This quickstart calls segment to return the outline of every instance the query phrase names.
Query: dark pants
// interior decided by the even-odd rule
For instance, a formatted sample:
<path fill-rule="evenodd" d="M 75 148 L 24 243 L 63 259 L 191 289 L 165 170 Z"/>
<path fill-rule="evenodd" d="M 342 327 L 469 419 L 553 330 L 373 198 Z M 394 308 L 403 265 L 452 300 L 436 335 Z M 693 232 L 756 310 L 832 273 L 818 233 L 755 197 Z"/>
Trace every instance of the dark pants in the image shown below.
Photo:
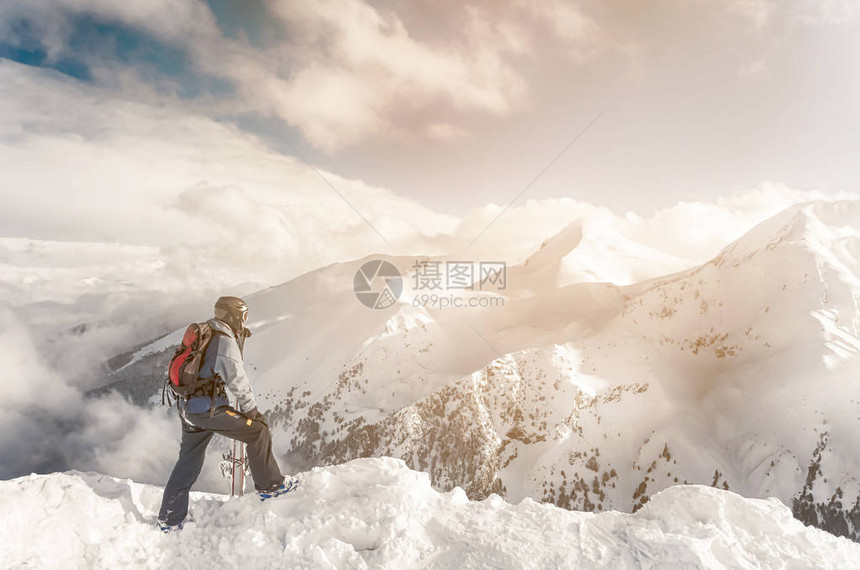
<path fill-rule="evenodd" d="M 266 425 L 258 421 L 251 421 L 233 408 L 228 406 L 218 406 L 211 418 L 209 412 L 186 415 L 193 426 L 182 420 L 182 433 L 179 457 L 166 485 L 158 520 L 165 524 L 175 525 L 183 521 L 187 515 L 190 489 L 200 474 L 204 461 L 206 448 L 215 433 L 247 443 L 247 459 L 257 491 L 268 490 L 282 483 L 284 479 L 273 455 L 270 431 Z"/>

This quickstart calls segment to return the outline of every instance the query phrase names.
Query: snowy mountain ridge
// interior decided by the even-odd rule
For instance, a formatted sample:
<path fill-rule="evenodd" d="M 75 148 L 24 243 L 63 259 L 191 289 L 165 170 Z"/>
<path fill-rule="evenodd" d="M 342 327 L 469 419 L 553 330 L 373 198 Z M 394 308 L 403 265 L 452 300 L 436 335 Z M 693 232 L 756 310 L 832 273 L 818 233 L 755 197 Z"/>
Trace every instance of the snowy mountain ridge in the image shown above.
<path fill-rule="evenodd" d="M 192 520 L 181 532 L 161 535 L 154 523 L 162 489 L 93 473 L 76 472 L 35 475 L 0 482 L 3 542 L 0 554 L 9 567 L 112 569 L 119 567 L 152 568 L 201 568 L 224 567 L 298 568 L 637 568 L 808 567 L 841 569 L 853 566 L 860 557 L 860 545 L 801 524 L 780 501 L 747 499 L 730 492 L 702 486 L 676 486 L 658 494 L 634 515 L 612 512 L 597 514 L 574 512 L 526 499 L 514 505 L 493 495 L 480 502 L 470 501 L 459 487 L 443 494 L 432 489 L 427 474 L 409 470 L 401 461 L 387 458 L 358 460 L 301 474 L 300 490 L 262 504 L 253 496 L 230 499 L 221 495 L 192 493 Z"/>
<path fill-rule="evenodd" d="M 577 251 L 587 240 L 588 229 L 573 223 L 522 264 L 509 267 L 503 307 L 457 312 L 412 305 L 410 290 L 388 311 L 368 311 L 351 296 L 352 276 L 363 260 L 329 266 L 249 297 L 254 333 L 246 355 L 257 387 L 273 422 L 276 447 L 293 471 L 370 456 L 394 456 L 429 474 L 436 488 L 445 491 L 460 485 L 472 499 L 498 493 L 513 500 L 529 497 L 573 509 L 638 511 L 656 493 L 675 484 L 692 483 L 731 489 L 750 497 L 778 496 L 804 521 L 856 539 L 860 534 L 860 485 L 857 480 L 860 395 L 857 373 L 860 224 L 860 201 L 801 204 L 767 220 L 704 265 L 625 286 L 592 281 L 588 270 L 575 283 Z M 150 367 L 156 371 L 166 355 L 147 348 L 151 354 L 116 377 L 138 386 Z M 409 284 L 414 258 L 390 258 Z"/>

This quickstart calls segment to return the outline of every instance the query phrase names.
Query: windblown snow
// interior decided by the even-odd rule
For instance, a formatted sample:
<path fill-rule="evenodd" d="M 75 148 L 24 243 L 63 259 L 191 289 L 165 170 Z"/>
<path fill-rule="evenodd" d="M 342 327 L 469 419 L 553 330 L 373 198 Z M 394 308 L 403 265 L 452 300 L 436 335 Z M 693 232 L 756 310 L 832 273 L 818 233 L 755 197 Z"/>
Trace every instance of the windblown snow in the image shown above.
<path fill-rule="evenodd" d="M 481 501 L 470 501 L 459 487 L 443 494 L 432 489 L 428 474 L 409 470 L 400 459 L 358 459 L 338 466 L 313 469 L 300 475 L 301 486 L 293 493 L 261 504 L 254 495 L 229 499 L 223 495 L 192 493 L 192 521 L 182 531 L 163 535 L 153 523 L 163 489 L 94 473 L 71 472 L 29 476 L 0 482 L 0 533 L 3 537 L 0 559 L 7 568 L 115 569 L 120 568 L 395 568 L 712 568 L 852 568 L 860 559 L 860 545 L 799 523 L 779 500 L 746 499 L 728 491 L 697 485 L 672 487 L 657 494 L 635 514 L 575 512 L 527 499 L 512 505 L 494 494 Z"/>

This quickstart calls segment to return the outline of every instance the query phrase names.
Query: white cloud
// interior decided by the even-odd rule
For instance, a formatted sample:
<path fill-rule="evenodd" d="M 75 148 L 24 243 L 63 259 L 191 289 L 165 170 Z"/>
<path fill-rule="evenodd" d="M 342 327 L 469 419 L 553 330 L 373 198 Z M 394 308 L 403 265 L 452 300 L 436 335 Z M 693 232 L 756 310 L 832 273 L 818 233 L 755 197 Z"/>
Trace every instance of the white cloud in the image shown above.
<path fill-rule="evenodd" d="M 0 152 L 9 166 L 1 173 L 0 197 L 5 203 L 0 219 L 4 233 L 46 239 L 116 242 L 161 247 L 195 246 L 219 262 L 244 268 L 250 275 L 285 278 L 338 259 L 357 256 L 369 250 L 388 250 L 387 245 L 357 213 L 301 161 L 274 153 L 254 137 L 204 117 L 162 107 L 131 103 L 104 96 L 98 89 L 64 79 L 60 74 L 3 61 L 0 65 L 0 116 L 9 128 L 0 135 Z M 450 228 L 455 221 L 386 190 L 323 172 L 324 177 L 396 248 L 409 248 L 411 243 Z"/>
<path fill-rule="evenodd" d="M 3 348 L 0 352 L 0 365 L 7 375 L 8 380 L 4 389 L 4 398 L 8 406 L 7 413 L 19 410 L 26 404 L 33 402 L 42 410 L 56 412 L 65 404 L 76 404 L 74 390 L 64 382 L 62 378 L 46 366 L 34 345 L 31 333 L 22 320 L 18 317 L 13 308 L 5 303 L 0 303 L 0 344 Z M 9 433 L 5 428 L 2 433 Z M 8 414 L 3 414 L 6 419 Z"/>
<path fill-rule="evenodd" d="M 839 25 L 850 21 L 854 19 L 860 11 L 860 0 L 798 0 L 797 4 L 792 7 L 797 19 L 804 23 L 815 24 L 834 24 Z"/>
<path fill-rule="evenodd" d="M 54 60 L 70 50 L 71 16 L 87 14 L 135 28 L 185 51 L 197 71 L 231 81 L 238 93 L 228 101 L 208 101 L 216 110 L 261 111 L 296 127 L 312 145 L 332 152 L 377 137 L 399 138 L 424 135 L 439 139 L 437 125 L 451 122 L 451 117 L 473 114 L 505 116 L 522 107 L 528 91 L 520 63 L 546 36 L 546 31 L 560 39 L 575 60 L 587 60 L 608 42 L 601 28 L 578 8 L 558 1 L 538 7 L 525 3 L 502 9 L 492 5 L 448 7 L 450 25 L 444 41 L 419 40 L 396 12 L 375 7 L 362 0 L 288 1 L 270 3 L 269 7 L 287 31 L 285 43 L 257 50 L 243 40 L 225 37 L 209 7 L 200 0 L 145 0 L 123 4 L 106 0 L 39 0 L 4 4 L 0 14 L 9 23 L 17 16 L 29 17 Z M 133 98 L 157 98 L 156 85 L 169 91 L 178 89 L 173 79 L 138 77 L 106 54 L 75 54 L 87 59 L 99 81 Z"/>
<path fill-rule="evenodd" d="M 389 96 L 364 78 L 359 73 L 343 69 L 312 65 L 295 73 L 289 81 L 273 77 L 260 83 L 266 87 L 262 90 L 252 88 L 253 82 L 248 82 L 244 100 L 251 101 L 271 115 L 278 116 L 291 125 L 300 128 L 306 139 L 316 146 L 329 150 L 335 150 L 384 133 L 390 133 L 395 129 L 383 115 L 383 109 L 390 103 Z"/>
<path fill-rule="evenodd" d="M 7 405 L 0 419 L 0 452 L 4 458 L 0 465 L 0 478 L 16 477 L 35 471 L 39 472 L 72 469 L 93 470 L 163 485 L 177 457 L 180 427 L 174 412 L 167 407 L 143 408 L 133 405 L 115 393 L 95 398 L 85 397 L 86 381 L 77 386 L 70 379 L 71 371 L 63 366 L 64 359 L 51 363 L 59 353 L 77 352 L 78 357 L 89 362 L 88 374 L 99 377 L 99 364 L 111 352 L 102 352 L 105 344 L 86 331 L 78 334 L 83 341 L 69 347 L 75 335 L 62 335 L 53 339 L 56 344 L 49 346 L 39 342 L 37 330 L 26 323 L 17 309 L 0 302 L 0 365 L 5 373 L 4 397 Z M 207 469 L 196 488 L 218 490 L 226 487 L 214 469 Z M 211 445 L 209 463 L 215 462 L 224 443 L 219 441 Z M 129 340 L 121 326 L 111 326 L 113 336 Z M 62 320 L 62 309 L 54 308 L 54 316 Z"/>
<path fill-rule="evenodd" d="M 483 229 L 490 228 L 466 250 L 474 257 L 486 256 L 516 262 L 527 258 L 541 242 L 575 222 L 585 222 L 585 232 L 590 228 L 599 233 L 616 233 L 624 238 L 666 254 L 668 258 L 685 260 L 689 266 L 705 262 L 758 223 L 797 203 L 814 200 L 860 199 L 858 195 L 850 193 L 826 194 L 814 191 L 799 191 L 774 182 L 764 182 L 758 187 L 711 201 L 680 202 L 670 207 L 646 213 L 614 212 L 608 208 L 567 198 L 536 200 L 527 200 L 508 209 L 491 225 L 491 221 L 503 210 L 502 206 L 491 204 L 473 211 L 461 221 L 449 244 L 451 249 L 461 252 Z M 661 268 L 654 267 L 653 276 L 659 275 Z"/>
<path fill-rule="evenodd" d="M 465 129 L 456 125 L 448 123 L 437 123 L 430 125 L 427 129 L 427 133 L 431 138 L 447 142 L 452 142 L 460 140 L 469 136 L 469 132 Z"/>
<path fill-rule="evenodd" d="M 758 31 L 766 27 L 777 8 L 776 4 L 769 0 L 735 0 L 730 6 L 730 10 L 748 19 Z"/>
<path fill-rule="evenodd" d="M 220 35 L 215 18 L 205 1 L 199 0 L 147 0 L 139 2 L 118 2 L 111 0 L 36 0 L 48 7 L 57 7 L 74 12 L 95 14 L 134 27 L 144 29 L 156 37 L 174 43 L 186 43 L 203 39 L 212 39 Z"/>
<path fill-rule="evenodd" d="M 156 290 L 173 292 L 194 275 L 186 268 L 171 265 L 185 254 L 212 275 L 213 288 L 248 281 L 274 284 L 328 263 L 375 253 L 439 253 L 465 247 L 502 209 L 491 204 L 460 219 L 440 214 L 390 191 L 327 173 L 322 173 L 348 201 L 348 205 L 309 168 L 296 159 L 274 153 L 259 140 L 228 125 L 170 107 L 134 103 L 110 97 L 97 88 L 66 79 L 58 73 L 0 61 L 0 117 L 7 129 L 0 136 L 0 150 L 7 165 L 0 174 L 0 197 L 4 202 L 0 223 L 5 235 L 68 241 L 112 242 L 155 248 L 124 272 L 145 279 L 147 264 L 161 263 Z M 521 255 L 569 222 L 602 209 L 568 199 L 525 202 L 505 213 L 469 251 L 500 255 Z M 746 209 L 770 213 L 802 197 L 798 192 L 765 190 L 767 206 Z M 714 207 L 705 204 L 694 234 L 705 235 L 709 226 L 700 220 L 741 210 L 722 200 Z M 350 203 L 394 246 L 391 250 L 353 209 Z M 725 241 L 727 233 L 714 229 L 703 244 Z M 438 125 L 437 136 L 462 136 L 458 130 Z M 736 218 L 732 227 L 747 228 L 756 215 Z M 94 272 L 107 282 L 118 283 L 108 270 Z M 676 232 L 666 232 L 664 248 L 670 248 Z M 23 284 L 26 274 L 18 268 L 10 273 Z M 701 259 L 694 251 L 680 256 Z M 695 243 L 696 238 L 685 237 L 682 243 Z M 679 221 L 694 219 L 687 213 Z"/>
<path fill-rule="evenodd" d="M 549 28 L 555 37 L 562 41 L 566 48 L 568 55 L 576 61 L 582 63 L 591 60 L 602 50 L 612 45 L 613 41 L 595 20 L 585 14 L 579 5 L 561 0 L 554 0 L 542 2 L 520 2 L 526 13 Z"/>
<path fill-rule="evenodd" d="M 764 182 L 757 188 L 720 198 L 712 202 L 699 201 L 681 202 L 671 207 L 659 210 L 648 216 L 629 214 L 625 217 L 626 223 L 625 233 L 636 241 L 676 256 L 700 263 L 708 260 L 727 244 L 739 238 L 755 225 L 794 204 L 814 200 L 857 199 L 855 194 L 827 195 L 813 191 L 798 191 L 777 183 Z"/>
<path fill-rule="evenodd" d="M 757 77 L 768 73 L 768 68 L 765 58 L 757 59 L 742 65 L 739 69 L 739 75 L 743 77 Z"/>
<path fill-rule="evenodd" d="M 526 85 L 504 57 L 511 37 L 489 40 L 484 34 L 479 40 L 468 33 L 482 25 L 480 15 L 473 11 L 460 41 L 434 45 L 417 41 L 397 14 L 375 8 L 360 0 L 329 0 L 322 2 L 284 2 L 273 5 L 276 15 L 291 29 L 297 30 L 305 44 L 314 44 L 317 49 L 292 59 L 294 67 L 288 79 L 271 79 L 262 91 L 254 88 L 255 81 L 246 83 L 245 97 L 300 129 L 311 142 L 323 148 L 336 149 L 374 135 L 403 136 L 402 128 L 392 119 L 397 116 L 413 122 L 435 106 L 463 112 L 507 114 L 523 97 Z M 260 76 L 270 74 L 269 70 L 259 67 L 256 72 Z"/>
<path fill-rule="evenodd" d="M 763 31 L 777 22 L 783 26 L 799 23 L 810 25 L 840 25 L 853 20 L 860 11 L 860 0 L 793 0 L 789 2 L 776 2 L 772 0 L 734 0 L 729 6 L 730 12 L 736 13 L 747 19 L 758 31 Z"/>
<path fill-rule="evenodd" d="M 500 24 L 501 34 L 485 34 L 487 26 L 477 11 L 470 10 L 456 41 L 432 44 L 416 40 L 395 12 L 378 9 L 361 0 L 328 0 L 320 2 L 279 2 L 269 5 L 278 20 L 288 29 L 289 41 L 260 51 L 243 41 L 224 37 L 207 5 L 200 0 L 119 2 L 103 0 L 37 0 L 33 2 L 13 2 L 0 9 L 0 14 L 9 22 L 22 15 L 31 19 L 54 59 L 69 51 L 70 15 L 90 14 L 144 31 L 161 40 L 186 51 L 197 70 L 229 80 L 238 88 L 238 96 L 227 105 L 235 110 L 258 110 L 277 117 L 300 130 L 310 144 L 331 151 L 379 136 L 399 137 L 423 131 L 403 128 L 425 120 L 425 115 L 472 112 L 502 115 L 510 113 L 523 99 L 526 84 L 507 59 L 511 51 L 525 49 L 511 26 Z M 90 61 L 99 80 L 128 92 L 138 83 L 145 93 L 150 88 L 145 80 L 135 80 L 107 57 Z M 171 80 L 160 79 L 167 87 Z M 430 117 L 428 125 L 439 121 Z"/>
<path fill-rule="evenodd" d="M 197 102 L 209 113 L 264 112 L 296 128 L 315 147 L 332 151 L 380 138 L 426 137 L 451 141 L 461 137 L 440 136 L 436 125 L 455 124 L 466 133 L 475 124 L 463 118 L 512 115 L 533 103 L 535 64 L 562 50 L 575 65 L 590 62 L 606 52 L 618 55 L 641 75 L 644 68 L 642 59 L 661 52 L 674 35 L 646 21 L 641 30 L 630 28 L 626 21 L 638 17 L 635 9 L 599 7 L 559 0 L 502 4 L 481 0 L 468 4 L 426 4 L 388 9 L 360 0 L 286 1 L 267 4 L 286 36 L 281 44 L 258 49 L 240 37 L 226 37 L 208 5 L 201 0 L 141 0 L 129 3 L 104 0 L 14 0 L 0 5 L 0 32 L 15 38 L 8 27 L 22 14 L 30 19 L 35 34 L 47 45 L 50 59 L 72 52 L 70 15 L 92 15 L 140 30 L 183 51 L 196 72 L 222 78 L 235 86 L 236 92 L 227 96 L 206 95 Z M 746 19 L 758 30 L 771 32 L 767 38 L 785 35 L 786 23 L 841 23 L 856 17 L 859 0 L 803 0 L 782 4 L 767 0 L 732 0 L 727 11 Z M 180 89 L 177 79 L 139 74 L 116 61 L 111 54 L 74 54 L 87 59 L 97 80 L 132 99 L 155 99 Z M 715 14 L 701 3 L 668 4 L 659 8 L 666 16 L 653 20 L 672 21 L 671 15 L 702 13 L 705 18 Z M 742 63 L 741 75 L 762 75 L 774 50 L 753 49 L 757 57 Z M 433 12 L 435 23 L 404 15 L 412 8 Z M 734 46 L 745 60 L 751 48 Z M 557 72 L 576 74 L 576 68 Z M 434 25 L 442 30 L 432 34 Z"/>

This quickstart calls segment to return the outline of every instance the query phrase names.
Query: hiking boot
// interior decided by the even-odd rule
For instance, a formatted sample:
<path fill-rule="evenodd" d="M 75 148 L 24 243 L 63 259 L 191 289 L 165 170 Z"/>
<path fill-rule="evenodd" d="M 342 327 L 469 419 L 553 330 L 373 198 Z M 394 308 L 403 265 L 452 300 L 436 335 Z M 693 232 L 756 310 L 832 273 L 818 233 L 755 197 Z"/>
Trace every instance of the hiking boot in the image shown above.
<path fill-rule="evenodd" d="M 298 485 L 298 480 L 294 479 L 291 479 L 280 484 L 269 490 L 259 491 L 259 496 L 261 501 L 280 496 L 296 489 Z"/>
<path fill-rule="evenodd" d="M 182 530 L 184 525 L 184 521 L 174 525 L 170 525 L 163 522 L 159 520 L 157 523 L 159 528 L 162 532 L 166 534 Z"/>

